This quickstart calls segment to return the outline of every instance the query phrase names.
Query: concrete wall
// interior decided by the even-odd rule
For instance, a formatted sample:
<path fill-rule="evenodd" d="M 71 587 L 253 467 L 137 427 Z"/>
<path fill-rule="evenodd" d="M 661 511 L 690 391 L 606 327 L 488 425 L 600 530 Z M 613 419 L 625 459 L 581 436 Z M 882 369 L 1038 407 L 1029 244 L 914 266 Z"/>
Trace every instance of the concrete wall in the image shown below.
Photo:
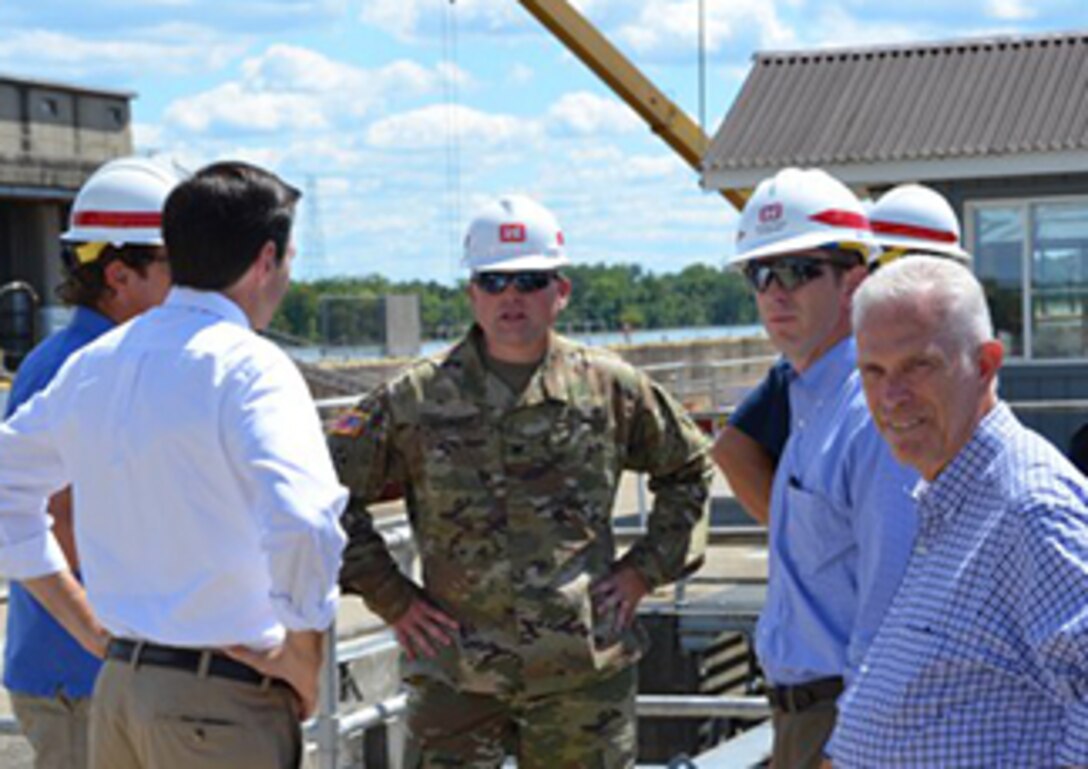
<path fill-rule="evenodd" d="M 55 304 L 54 291 L 60 276 L 58 240 L 64 228 L 70 202 L 86 179 L 104 161 L 133 152 L 128 94 L 92 91 L 56 83 L 0 78 L 0 284 L 16 279 L 28 281 L 46 304 Z"/>
<path fill-rule="evenodd" d="M 769 342 L 762 338 L 723 338 L 716 339 L 617 346 L 613 349 L 631 363 L 645 370 L 665 387 L 690 410 L 701 411 L 734 404 L 745 391 L 762 378 L 775 356 Z M 408 358 L 344 362 L 332 362 L 302 367 L 315 397 L 322 398 L 365 392 L 393 377 L 411 362 Z"/>

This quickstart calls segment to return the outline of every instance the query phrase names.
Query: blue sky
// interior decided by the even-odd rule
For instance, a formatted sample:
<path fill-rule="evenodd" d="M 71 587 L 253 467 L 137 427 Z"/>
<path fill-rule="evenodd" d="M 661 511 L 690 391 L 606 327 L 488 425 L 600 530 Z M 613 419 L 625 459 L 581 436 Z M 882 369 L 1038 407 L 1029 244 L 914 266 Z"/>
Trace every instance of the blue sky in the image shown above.
<path fill-rule="evenodd" d="M 514 0 L 27 0 L 0 2 L 0 72 L 138 92 L 133 111 L 137 151 L 170 154 L 191 168 L 224 157 L 242 157 L 272 168 L 307 193 L 297 224 L 298 278 L 379 273 L 398 280 L 421 278 L 450 283 L 464 274 L 458 262 L 460 237 L 474 208 L 503 191 L 530 193 L 557 212 L 575 261 L 636 264 L 657 272 L 673 272 L 695 262 L 721 264 L 730 247 L 736 216 L 721 197 L 700 191 L 697 176 Z M 704 0 L 707 36 L 707 123 L 711 133 L 725 115 L 757 50 L 944 39 L 985 34 L 1088 29 L 1088 6 L 1081 0 L 919 0 L 904 4 L 867 0 Z M 574 4 L 690 115 L 698 119 L 698 0 L 581 0 Z"/>

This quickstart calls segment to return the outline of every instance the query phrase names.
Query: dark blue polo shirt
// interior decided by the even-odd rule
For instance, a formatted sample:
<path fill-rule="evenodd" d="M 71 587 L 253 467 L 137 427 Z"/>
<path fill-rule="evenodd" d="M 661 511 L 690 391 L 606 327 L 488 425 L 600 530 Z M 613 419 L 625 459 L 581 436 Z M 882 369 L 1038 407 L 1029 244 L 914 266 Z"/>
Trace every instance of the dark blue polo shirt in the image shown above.
<path fill-rule="evenodd" d="M 763 380 L 747 394 L 730 417 L 729 424 L 740 430 L 761 445 L 771 456 L 776 467 L 789 435 L 790 416 L 789 397 L 790 366 L 783 358 L 771 367 Z"/>

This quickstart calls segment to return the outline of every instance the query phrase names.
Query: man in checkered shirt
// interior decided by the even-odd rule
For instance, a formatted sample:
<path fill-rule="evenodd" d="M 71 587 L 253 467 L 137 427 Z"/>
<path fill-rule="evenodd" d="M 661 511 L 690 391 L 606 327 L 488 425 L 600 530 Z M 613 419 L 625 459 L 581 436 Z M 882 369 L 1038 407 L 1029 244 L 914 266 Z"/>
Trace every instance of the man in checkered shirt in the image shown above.
<path fill-rule="evenodd" d="M 841 715 L 828 749 L 836 769 L 854 767 L 1017 767 L 1088 766 L 1088 482 L 1053 446 L 1020 424 L 995 391 L 1004 350 L 995 338 L 982 288 L 967 269 L 947 260 L 919 257 L 895 262 L 870 277 L 855 296 L 853 309 L 863 387 L 875 421 L 897 458 L 923 475 L 917 491 L 919 532 L 905 578 L 852 686 L 840 701 Z"/>

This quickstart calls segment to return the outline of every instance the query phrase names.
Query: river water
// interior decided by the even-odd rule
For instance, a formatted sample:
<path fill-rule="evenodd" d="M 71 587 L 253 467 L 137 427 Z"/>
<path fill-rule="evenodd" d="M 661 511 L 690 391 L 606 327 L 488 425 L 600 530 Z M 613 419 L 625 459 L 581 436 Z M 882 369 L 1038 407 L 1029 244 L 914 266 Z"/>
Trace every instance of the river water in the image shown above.
<path fill-rule="evenodd" d="M 643 344 L 737 337 L 764 337 L 765 333 L 761 325 L 691 327 L 666 329 L 636 330 L 627 333 L 618 331 L 579 332 L 565 333 L 570 337 L 589 345 L 600 346 L 626 344 Z M 362 346 L 318 346 L 289 349 L 290 355 L 307 363 L 325 359 L 338 360 L 353 360 L 385 357 L 381 345 L 366 345 Z M 440 352 L 455 342 L 455 338 L 442 340 L 424 340 L 419 355 L 427 356 Z"/>

